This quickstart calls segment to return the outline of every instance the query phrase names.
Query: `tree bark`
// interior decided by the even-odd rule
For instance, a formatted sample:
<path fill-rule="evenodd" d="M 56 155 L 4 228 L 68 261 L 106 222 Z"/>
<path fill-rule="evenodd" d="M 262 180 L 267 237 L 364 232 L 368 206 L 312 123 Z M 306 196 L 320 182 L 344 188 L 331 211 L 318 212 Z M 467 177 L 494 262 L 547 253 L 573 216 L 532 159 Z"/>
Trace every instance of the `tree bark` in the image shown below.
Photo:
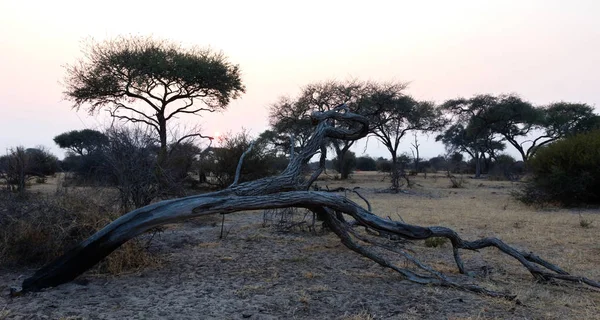
<path fill-rule="evenodd" d="M 477 152 L 475 154 L 475 166 L 476 164 L 475 173 L 475 178 L 480 178 L 481 174 L 481 153 Z"/>
<path fill-rule="evenodd" d="M 586 284 L 600 289 L 600 283 L 583 277 L 574 276 L 531 253 L 517 250 L 496 238 L 486 238 L 473 241 L 464 240 L 453 230 L 442 226 L 422 227 L 381 218 L 341 195 L 327 192 L 307 191 L 324 168 L 320 167 L 306 181 L 303 177 L 302 169 L 317 151 L 326 149 L 325 141 L 329 138 L 355 140 L 366 136 L 369 124 L 364 117 L 347 112 L 339 112 L 343 106 L 333 110 L 312 115 L 319 123 L 312 138 L 301 152 L 291 160 L 288 166 L 280 175 L 235 185 L 221 191 L 159 202 L 135 210 L 119 218 L 71 250 L 39 270 L 23 282 L 22 291 L 34 291 L 68 282 L 87 270 L 128 240 L 154 227 L 164 224 L 183 221 L 190 218 L 204 215 L 233 213 L 237 211 L 293 207 L 306 208 L 322 216 L 345 246 L 385 267 L 395 270 L 408 280 L 422 284 L 445 286 L 499 297 L 514 298 L 510 293 L 489 290 L 474 284 L 463 284 L 422 263 L 402 249 L 392 245 L 388 240 L 390 236 L 411 240 L 422 240 L 432 237 L 443 237 L 449 239 L 453 247 L 453 256 L 460 273 L 467 273 L 458 250 L 476 250 L 493 246 L 518 261 L 538 280 L 545 281 L 556 279 Z M 399 267 L 370 248 L 378 247 L 402 256 L 420 269 L 421 273 Z M 362 126 L 355 130 L 331 127 L 324 120 L 330 118 L 358 122 Z M 381 237 L 363 235 L 356 230 L 360 225 Z M 324 165 L 324 151 L 320 157 Z M 352 222 L 346 221 L 346 217 L 352 217 Z"/>

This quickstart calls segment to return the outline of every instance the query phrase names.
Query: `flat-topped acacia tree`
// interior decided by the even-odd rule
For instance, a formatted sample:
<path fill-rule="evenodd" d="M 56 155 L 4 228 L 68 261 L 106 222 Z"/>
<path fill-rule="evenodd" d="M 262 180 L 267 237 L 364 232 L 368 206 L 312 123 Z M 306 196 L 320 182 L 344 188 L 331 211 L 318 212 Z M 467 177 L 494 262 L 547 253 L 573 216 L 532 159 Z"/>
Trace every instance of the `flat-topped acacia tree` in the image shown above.
<path fill-rule="evenodd" d="M 133 36 L 131 37 L 120 37 L 102 42 L 89 41 L 83 51 L 86 56 L 74 64 L 68 65 L 65 81 L 66 89 L 64 93 L 67 99 L 73 102 L 77 110 L 84 106 L 91 115 L 100 110 L 107 110 L 112 117 L 130 122 L 146 124 L 155 130 L 159 138 L 162 156 L 166 155 L 168 124 L 177 116 L 224 110 L 232 100 L 237 98 L 246 90 L 241 80 L 239 65 L 231 64 L 223 53 L 195 47 L 187 48 L 175 43 L 148 37 Z M 196 132 L 181 137 L 179 141 L 194 136 L 203 136 Z"/>
<path fill-rule="evenodd" d="M 424 240 L 433 237 L 443 237 L 449 239 L 453 248 L 453 254 L 459 273 L 467 274 L 459 250 L 476 250 L 493 246 L 522 264 L 538 281 L 548 281 L 556 279 L 581 283 L 600 288 L 600 283 L 586 278 L 572 275 L 530 252 L 518 250 L 496 238 L 484 238 L 473 241 L 463 240 L 454 230 L 440 226 L 423 227 L 384 219 L 372 212 L 367 200 L 367 209 L 340 195 L 323 191 L 309 191 L 312 184 L 324 169 L 328 139 L 359 140 L 369 133 L 369 123 L 366 117 L 349 112 L 344 105 L 328 111 L 313 113 L 311 117 L 316 126 L 313 134 L 303 149 L 291 159 L 286 169 L 279 175 L 238 184 L 239 175 L 244 156 L 240 160 L 234 182 L 228 188 L 214 192 L 158 202 L 132 211 L 120 217 L 92 236 L 24 280 L 22 290 L 26 292 L 59 285 L 72 280 L 93 266 L 125 242 L 159 225 L 183 221 L 193 217 L 251 210 L 296 207 L 306 208 L 320 215 L 328 226 L 341 240 L 345 246 L 385 267 L 395 270 L 407 280 L 418 283 L 445 286 L 499 297 L 514 298 L 510 293 L 494 291 L 450 277 L 417 260 L 402 247 L 389 239 Z M 422 271 L 418 272 L 395 265 L 377 250 L 385 250 L 399 255 L 412 263 Z M 320 151 L 320 167 L 307 177 L 304 170 L 310 159 Z M 369 233 L 359 232 L 358 226 L 370 229 Z"/>

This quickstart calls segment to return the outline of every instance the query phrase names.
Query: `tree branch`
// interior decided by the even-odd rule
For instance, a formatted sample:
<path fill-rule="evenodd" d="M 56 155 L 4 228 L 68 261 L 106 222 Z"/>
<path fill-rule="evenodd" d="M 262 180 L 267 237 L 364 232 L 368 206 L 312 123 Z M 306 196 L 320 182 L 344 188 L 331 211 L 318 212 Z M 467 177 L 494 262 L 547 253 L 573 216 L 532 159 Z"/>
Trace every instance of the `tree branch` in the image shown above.
<path fill-rule="evenodd" d="M 247 150 L 244 151 L 239 160 L 236 169 L 235 177 L 233 183 L 229 186 L 230 188 L 235 186 L 239 184 L 238 183 L 240 177 L 243 161 L 247 154 L 250 153 L 256 141 L 253 141 L 249 146 Z"/>

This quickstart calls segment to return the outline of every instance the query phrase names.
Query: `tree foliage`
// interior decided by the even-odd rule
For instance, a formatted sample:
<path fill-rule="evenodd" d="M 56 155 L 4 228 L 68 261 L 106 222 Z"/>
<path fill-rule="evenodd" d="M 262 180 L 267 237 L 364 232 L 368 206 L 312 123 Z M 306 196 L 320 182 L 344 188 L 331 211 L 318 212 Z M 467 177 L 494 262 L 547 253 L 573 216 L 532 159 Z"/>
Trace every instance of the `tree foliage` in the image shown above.
<path fill-rule="evenodd" d="M 81 130 L 74 130 L 57 135 L 53 140 L 60 148 L 69 150 L 72 152 L 81 156 L 87 155 L 101 150 L 108 142 L 108 138 L 101 132 L 89 129 L 85 129 Z"/>
<path fill-rule="evenodd" d="M 462 98 L 449 100 L 443 105 L 447 112 L 454 120 L 454 125 L 465 124 L 466 132 L 472 146 L 468 148 L 472 157 L 476 157 L 477 153 L 473 147 L 473 143 L 490 145 L 494 141 L 506 141 L 518 151 L 525 163 L 531 158 L 540 147 L 567 136 L 592 130 L 600 127 L 600 117 L 593 112 L 593 108 L 585 104 L 562 102 L 553 103 L 547 106 L 536 107 L 529 102 L 514 94 L 496 96 L 487 94 L 485 95 L 477 95 L 469 99 Z M 480 150 L 479 154 L 485 154 L 485 151 Z"/>
<path fill-rule="evenodd" d="M 589 131 L 600 127 L 600 117 L 594 114 L 592 107 L 585 104 L 562 102 L 553 103 L 547 106 L 536 107 L 515 95 L 502 95 L 497 97 L 494 105 L 490 108 L 485 116 L 493 132 L 499 134 L 519 152 L 525 163 L 540 147 L 567 136 Z"/>
<path fill-rule="evenodd" d="M 366 171 L 377 171 L 377 162 L 372 158 L 368 156 L 362 156 L 357 158 L 356 159 L 356 168 L 357 170 Z"/>
<path fill-rule="evenodd" d="M 371 82 L 368 86 L 368 93 L 361 102 L 368 111 L 367 114 L 370 120 L 371 132 L 386 148 L 390 152 L 391 158 L 392 190 L 398 191 L 400 187 L 399 179 L 403 174 L 403 166 L 399 165 L 398 156 L 400 142 L 405 135 L 410 132 L 430 132 L 438 130 L 445 125 L 445 121 L 439 109 L 432 102 L 417 101 L 411 97 L 404 94 L 405 84 L 399 83 L 377 83 Z"/>
<path fill-rule="evenodd" d="M 351 151 L 348 151 L 341 160 L 337 157 L 332 160 L 334 168 L 338 169 L 340 174 L 340 176 L 349 177 L 350 175 L 356 167 L 357 163 L 357 159 L 355 153 Z"/>
<path fill-rule="evenodd" d="M 74 108 L 79 109 L 84 106 L 91 115 L 102 109 L 108 110 L 112 117 L 136 123 L 143 123 L 153 128 L 158 135 L 162 152 L 166 152 L 168 123 L 177 116 L 225 109 L 231 100 L 238 98 L 245 89 L 242 83 L 239 67 L 229 62 L 223 53 L 213 51 L 209 49 L 185 48 L 178 44 L 146 37 L 137 37 L 120 37 L 102 42 L 89 42 L 85 49 L 85 57 L 76 63 L 67 67 L 66 86 L 65 97 L 74 103 Z M 193 132 L 192 136 L 201 136 Z"/>
<path fill-rule="evenodd" d="M 478 95 L 468 99 L 460 98 L 447 101 L 441 106 L 451 120 L 451 125 L 441 134 L 436 137 L 436 141 L 441 141 L 446 147 L 448 153 L 460 152 L 464 152 L 470 155 L 475 164 L 475 177 L 479 178 L 482 172 L 482 162 L 487 156 L 493 159 L 498 151 L 504 150 L 505 146 L 502 141 L 492 129 L 492 123 L 488 115 L 491 109 L 495 107 L 497 103 L 497 97 L 490 95 Z"/>
<path fill-rule="evenodd" d="M 270 107 L 269 121 L 274 132 L 279 134 L 278 140 L 284 143 L 290 136 L 294 135 L 295 146 L 298 153 L 303 148 L 311 135 L 315 124 L 310 121 L 310 114 L 315 111 L 330 111 L 342 104 L 346 105 L 349 111 L 365 113 L 363 109 L 365 105 L 360 103 L 367 92 L 367 84 L 356 80 L 346 81 L 329 81 L 312 83 L 305 86 L 297 98 L 284 97 Z M 349 140 L 331 139 L 330 146 L 335 152 L 337 158 L 342 159 L 341 166 L 344 157 L 355 141 Z M 351 122 L 331 120 L 334 125 L 348 128 L 355 125 Z M 338 167 L 342 180 L 348 177 L 342 168 Z"/>

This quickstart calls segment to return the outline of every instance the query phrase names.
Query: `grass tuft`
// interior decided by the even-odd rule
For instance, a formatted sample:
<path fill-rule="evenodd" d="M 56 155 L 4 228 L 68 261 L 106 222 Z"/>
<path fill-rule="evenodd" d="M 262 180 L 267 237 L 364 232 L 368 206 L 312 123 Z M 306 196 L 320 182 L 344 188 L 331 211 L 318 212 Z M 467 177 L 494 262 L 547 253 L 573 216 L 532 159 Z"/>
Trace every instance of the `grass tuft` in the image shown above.
<path fill-rule="evenodd" d="M 447 239 L 442 237 L 433 237 L 425 239 L 425 243 L 424 241 L 426 247 L 433 247 L 433 248 L 442 246 L 444 244 L 447 242 Z"/>

